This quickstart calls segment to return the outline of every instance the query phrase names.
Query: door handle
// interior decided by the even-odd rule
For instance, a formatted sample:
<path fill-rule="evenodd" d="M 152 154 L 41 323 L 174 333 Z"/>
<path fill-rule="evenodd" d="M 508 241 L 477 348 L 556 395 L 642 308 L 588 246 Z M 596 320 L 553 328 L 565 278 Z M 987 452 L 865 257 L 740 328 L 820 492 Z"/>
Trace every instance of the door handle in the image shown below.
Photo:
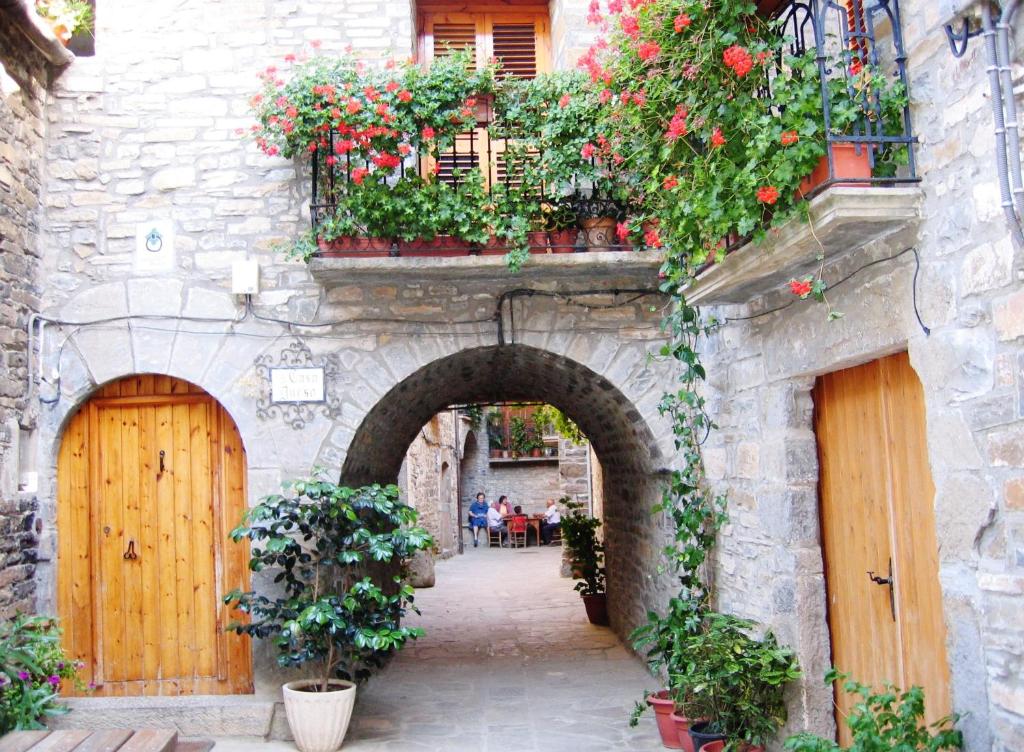
<path fill-rule="evenodd" d="M 124 560 L 134 560 L 138 558 L 138 555 L 135 550 L 135 544 L 133 539 L 129 541 L 128 547 L 123 556 Z"/>
<path fill-rule="evenodd" d="M 889 595 L 891 614 L 893 621 L 896 621 L 894 594 L 894 579 L 891 556 L 889 562 L 889 572 L 888 577 L 883 577 L 870 570 L 866 573 L 871 581 L 880 586 L 888 586 L 889 590 Z"/>

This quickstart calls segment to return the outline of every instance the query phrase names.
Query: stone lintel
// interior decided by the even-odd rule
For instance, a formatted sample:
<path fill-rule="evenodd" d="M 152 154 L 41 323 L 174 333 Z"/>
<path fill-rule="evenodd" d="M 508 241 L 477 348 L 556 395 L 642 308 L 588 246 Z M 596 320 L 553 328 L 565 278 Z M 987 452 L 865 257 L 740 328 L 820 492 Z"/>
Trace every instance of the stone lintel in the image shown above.
<path fill-rule="evenodd" d="M 743 304 L 795 278 L 812 272 L 820 262 L 817 257 L 823 245 L 826 262 L 855 251 L 878 239 L 918 225 L 921 220 L 922 189 L 915 187 L 838 187 L 829 189 L 812 200 L 809 208 L 810 222 L 797 216 L 776 230 L 771 230 L 763 241 L 745 245 L 729 253 L 725 259 L 705 270 L 685 292 L 688 302 L 703 304 Z"/>
<path fill-rule="evenodd" d="M 391 284 L 403 285 L 446 281 L 456 283 L 464 290 L 474 287 L 493 292 L 496 288 L 531 287 L 553 291 L 586 288 L 611 290 L 622 289 L 658 289 L 658 272 L 663 261 L 662 253 L 645 252 L 589 252 L 565 254 L 531 255 L 518 273 L 510 272 L 502 256 L 351 258 L 315 258 L 310 261 L 311 275 L 325 288 L 357 284 Z"/>

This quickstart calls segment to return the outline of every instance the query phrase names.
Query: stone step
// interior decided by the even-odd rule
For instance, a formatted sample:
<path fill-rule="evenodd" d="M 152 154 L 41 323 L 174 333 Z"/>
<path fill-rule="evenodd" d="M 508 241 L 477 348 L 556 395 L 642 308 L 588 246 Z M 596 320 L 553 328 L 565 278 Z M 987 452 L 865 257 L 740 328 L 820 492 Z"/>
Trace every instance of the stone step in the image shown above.
<path fill-rule="evenodd" d="M 238 695 L 200 695 L 175 697 L 97 697 L 69 698 L 65 703 L 72 712 L 55 717 L 48 723 L 54 729 L 103 729 L 146 728 L 173 729 L 182 736 L 197 741 L 211 737 L 226 737 L 239 736 L 265 738 L 271 733 L 275 709 L 273 698 Z"/>

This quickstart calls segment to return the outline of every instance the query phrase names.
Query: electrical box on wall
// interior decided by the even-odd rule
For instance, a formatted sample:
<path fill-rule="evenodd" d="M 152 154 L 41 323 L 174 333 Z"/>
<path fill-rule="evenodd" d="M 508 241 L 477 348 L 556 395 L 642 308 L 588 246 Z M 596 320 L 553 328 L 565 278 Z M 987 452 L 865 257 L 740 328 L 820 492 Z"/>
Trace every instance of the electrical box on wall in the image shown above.
<path fill-rule="evenodd" d="M 167 272 L 173 271 L 175 267 L 174 228 L 173 223 L 168 220 L 156 220 L 149 222 L 139 223 L 136 227 L 136 245 L 134 261 L 135 271 L 140 273 Z"/>
<path fill-rule="evenodd" d="M 235 261 L 232 266 L 232 293 L 238 295 L 253 295 L 259 293 L 259 262 L 255 259 L 244 259 L 246 260 Z"/>

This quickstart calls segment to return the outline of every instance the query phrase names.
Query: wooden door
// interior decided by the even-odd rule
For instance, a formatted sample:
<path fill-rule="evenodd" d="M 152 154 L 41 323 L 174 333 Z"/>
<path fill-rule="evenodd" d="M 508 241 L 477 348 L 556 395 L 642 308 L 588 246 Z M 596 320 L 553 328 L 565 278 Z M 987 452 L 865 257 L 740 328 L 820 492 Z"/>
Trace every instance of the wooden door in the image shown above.
<path fill-rule="evenodd" d="M 247 546 L 230 542 L 226 533 L 241 520 L 246 504 L 244 448 L 235 425 L 224 409 L 200 388 L 168 377 L 139 375 L 107 385 L 74 416 L 65 431 L 58 460 L 58 600 L 68 649 L 86 664 L 86 681 L 94 682 L 100 695 L 239 693 L 252 691 L 249 640 L 224 632 L 224 626 L 235 617 L 223 604 L 223 595 L 236 587 L 247 587 Z"/>
<path fill-rule="evenodd" d="M 833 665 L 861 681 L 881 688 L 887 681 L 905 689 L 917 684 L 925 689 L 928 722 L 950 713 L 950 697 L 934 515 L 934 491 L 927 457 L 923 390 L 905 352 L 821 377 L 814 390 L 815 420 L 820 462 L 820 514 Z M 853 702 L 837 688 L 837 720 L 843 745 L 851 742 L 844 719 Z M 892 584 L 878 584 L 869 574 L 888 581 L 891 567 Z"/>

